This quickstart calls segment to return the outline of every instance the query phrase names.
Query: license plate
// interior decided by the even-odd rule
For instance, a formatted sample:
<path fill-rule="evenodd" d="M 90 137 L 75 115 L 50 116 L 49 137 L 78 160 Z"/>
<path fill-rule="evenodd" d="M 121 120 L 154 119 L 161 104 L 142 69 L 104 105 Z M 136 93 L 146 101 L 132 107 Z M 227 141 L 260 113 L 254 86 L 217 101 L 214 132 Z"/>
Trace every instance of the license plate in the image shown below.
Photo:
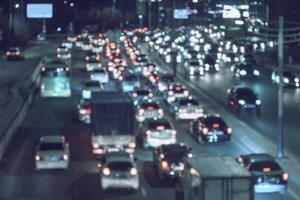
<path fill-rule="evenodd" d="M 54 156 L 49 159 L 52 161 L 57 161 L 58 159 L 58 157 L 56 156 Z"/>
<path fill-rule="evenodd" d="M 213 131 L 213 134 L 218 135 L 223 135 L 224 134 L 223 131 Z"/>

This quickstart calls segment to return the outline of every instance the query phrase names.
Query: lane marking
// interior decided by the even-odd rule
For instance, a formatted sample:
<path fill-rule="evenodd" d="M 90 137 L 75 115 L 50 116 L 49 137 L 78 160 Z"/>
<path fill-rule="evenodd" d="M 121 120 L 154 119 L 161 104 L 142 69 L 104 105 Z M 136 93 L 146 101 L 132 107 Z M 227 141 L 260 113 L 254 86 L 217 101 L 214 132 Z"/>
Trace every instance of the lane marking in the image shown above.
<path fill-rule="evenodd" d="M 142 185 L 141 189 L 142 195 L 145 197 L 147 197 L 147 193 L 144 187 Z"/>

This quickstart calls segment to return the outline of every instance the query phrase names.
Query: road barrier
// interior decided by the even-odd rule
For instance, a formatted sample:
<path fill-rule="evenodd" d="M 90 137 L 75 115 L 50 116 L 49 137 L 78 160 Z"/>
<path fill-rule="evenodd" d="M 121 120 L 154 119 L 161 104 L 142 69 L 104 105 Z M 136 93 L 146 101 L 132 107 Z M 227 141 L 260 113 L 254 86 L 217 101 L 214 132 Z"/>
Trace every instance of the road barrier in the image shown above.
<path fill-rule="evenodd" d="M 18 129 L 23 122 L 27 114 L 28 109 L 31 104 L 32 104 L 34 96 L 34 92 L 39 83 L 40 79 L 40 71 L 46 57 L 42 57 L 30 77 L 26 80 L 17 84 L 7 92 L 11 93 L 10 94 L 13 102 L 10 106 L 12 106 L 14 102 L 18 105 L 21 101 L 21 104 L 19 108 L 16 113 L 8 113 L 8 118 L 10 114 L 13 116 L 9 119 L 10 121 L 9 125 L 2 131 L 1 129 L 0 132 L 0 160 L 2 160 L 6 149 L 7 148 Z M 0 90 L 0 95 L 2 95 L 1 91 Z"/>

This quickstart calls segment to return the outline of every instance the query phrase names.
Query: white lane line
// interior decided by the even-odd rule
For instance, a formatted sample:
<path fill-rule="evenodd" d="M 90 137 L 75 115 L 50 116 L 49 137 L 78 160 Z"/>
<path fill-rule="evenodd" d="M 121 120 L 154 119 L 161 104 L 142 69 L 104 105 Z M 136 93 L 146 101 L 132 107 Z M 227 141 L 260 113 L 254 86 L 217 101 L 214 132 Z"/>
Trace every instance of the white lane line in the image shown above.
<path fill-rule="evenodd" d="M 147 193 L 144 187 L 142 185 L 141 189 L 142 195 L 145 197 L 147 197 Z"/>

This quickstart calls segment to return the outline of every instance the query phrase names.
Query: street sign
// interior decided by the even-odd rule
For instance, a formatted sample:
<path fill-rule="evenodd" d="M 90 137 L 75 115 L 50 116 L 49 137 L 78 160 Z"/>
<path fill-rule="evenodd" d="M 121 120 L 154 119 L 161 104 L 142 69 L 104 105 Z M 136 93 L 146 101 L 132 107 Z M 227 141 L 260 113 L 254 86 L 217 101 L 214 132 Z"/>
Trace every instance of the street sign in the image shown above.
<path fill-rule="evenodd" d="M 53 4 L 49 3 L 33 3 L 31 4 L 27 4 L 26 10 L 27 16 L 27 18 L 52 18 L 53 16 Z"/>

